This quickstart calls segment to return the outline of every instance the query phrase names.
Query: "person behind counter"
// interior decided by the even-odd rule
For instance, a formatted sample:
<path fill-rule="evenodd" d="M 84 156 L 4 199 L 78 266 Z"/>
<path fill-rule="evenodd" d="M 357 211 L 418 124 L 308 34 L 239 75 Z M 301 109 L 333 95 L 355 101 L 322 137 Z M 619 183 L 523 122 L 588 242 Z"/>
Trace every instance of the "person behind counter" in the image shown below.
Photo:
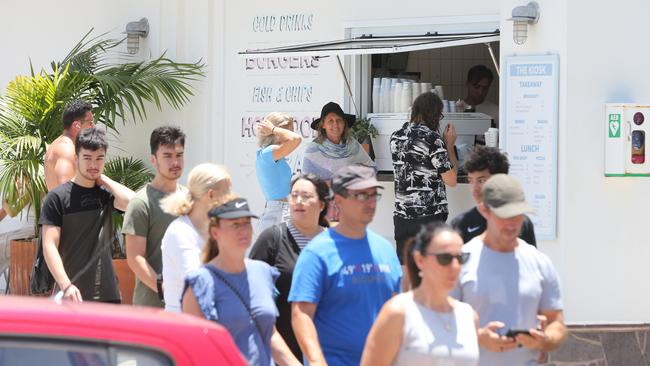
<path fill-rule="evenodd" d="M 457 182 L 457 158 L 453 147 L 456 140 L 456 130 L 452 124 L 448 124 L 442 136 L 438 131 L 442 116 L 442 102 L 438 96 L 428 91 L 417 97 L 413 104 L 410 121 L 405 124 L 391 135 L 390 144 L 394 170 L 395 191 L 394 232 L 398 255 L 402 264 L 405 243 L 417 233 L 423 225 L 436 221 L 447 221 L 448 209 L 445 185 L 455 186 Z M 408 276 L 404 275 L 403 290 L 408 287 Z"/>
<path fill-rule="evenodd" d="M 457 110 L 462 111 L 477 112 L 489 115 L 493 120 L 493 127 L 498 127 L 498 123 L 499 109 L 498 105 L 486 100 L 487 95 L 494 78 L 492 71 L 484 65 L 477 65 L 469 69 L 465 83 L 466 89 L 466 94 L 463 100 L 457 102 Z"/>
<path fill-rule="evenodd" d="M 497 148 L 491 147 L 477 147 L 477 149 L 469 156 L 465 162 L 464 167 L 468 175 L 468 180 L 473 198 L 477 205 L 469 210 L 455 217 L 451 222 L 452 227 L 459 231 L 465 243 L 484 232 L 487 226 L 486 219 L 478 212 L 478 206 L 482 201 L 482 190 L 485 183 L 492 175 L 499 174 L 508 174 L 509 168 L 508 157 Z M 528 216 L 524 214 L 524 220 L 518 237 L 522 239 L 527 243 L 536 246 L 536 240 L 534 230 L 534 225 Z"/>
<path fill-rule="evenodd" d="M 259 184 L 266 199 L 265 209 L 259 221 L 256 229 L 260 232 L 276 224 L 286 221 L 289 215 L 287 197 L 289 193 L 292 173 L 290 167 L 285 158 L 300 145 L 302 138 L 297 133 L 293 132 L 293 118 L 284 113 L 271 112 L 258 124 L 258 141 L 259 149 L 256 154 L 256 172 Z"/>
<path fill-rule="evenodd" d="M 280 274 L 276 284 L 279 294 L 276 300 L 279 312 L 276 327 L 296 357 L 302 360 L 302 354 L 291 325 L 291 305 L 287 300 L 292 281 L 292 276 L 297 258 L 304 247 L 316 236 L 329 226 L 326 215 L 331 194 L 328 186 L 323 180 L 312 174 L 307 174 L 298 177 L 293 181 L 289 197 L 290 221 L 272 226 L 260 234 L 250 253 L 250 258 L 263 261 L 277 268 Z"/>

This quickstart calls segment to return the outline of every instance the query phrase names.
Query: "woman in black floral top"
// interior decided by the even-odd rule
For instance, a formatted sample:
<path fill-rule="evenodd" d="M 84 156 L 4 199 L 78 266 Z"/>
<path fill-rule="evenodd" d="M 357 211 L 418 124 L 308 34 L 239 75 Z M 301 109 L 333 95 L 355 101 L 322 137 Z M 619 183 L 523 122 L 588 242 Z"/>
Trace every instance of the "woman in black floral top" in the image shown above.
<path fill-rule="evenodd" d="M 453 147 L 456 140 L 456 132 L 453 124 L 448 124 L 442 136 L 438 131 L 442 114 L 442 102 L 436 94 L 429 92 L 419 96 L 413 103 L 410 120 L 391 135 L 390 144 L 394 169 L 395 193 L 395 209 L 394 213 L 395 239 L 397 244 L 398 256 L 403 264 L 403 249 L 407 240 L 417 234 L 421 226 L 433 221 L 447 221 L 448 211 L 445 185 L 455 186 L 457 181 L 457 159 Z"/>

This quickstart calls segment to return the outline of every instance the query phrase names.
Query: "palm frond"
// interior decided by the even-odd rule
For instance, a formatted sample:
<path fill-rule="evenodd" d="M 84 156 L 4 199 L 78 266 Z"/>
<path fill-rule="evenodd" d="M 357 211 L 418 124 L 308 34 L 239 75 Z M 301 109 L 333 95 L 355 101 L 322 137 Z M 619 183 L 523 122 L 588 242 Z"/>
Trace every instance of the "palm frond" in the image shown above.
<path fill-rule="evenodd" d="M 42 199 L 47 191 L 43 176 L 43 160 L 47 145 L 59 136 L 63 129 L 61 118 L 65 105 L 74 99 L 83 99 L 93 103 L 96 119 L 118 133 L 114 123 L 120 118 L 124 124 L 128 118 L 135 122 L 146 118 L 146 111 L 150 103 L 160 110 L 165 102 L 177 110 L 188 102 L 193 93 L 193 83 L 204 76 L 204 64 L 200 60 L 195 63 L 176 63 L 164 55 L 149 61 L 133 62 L 130 55 L 117 52 L 116 48 L 123 43 L 124 39 L 105 39 L 106 33 L 93 37 L 91 28 L 62 60 L 51 62 L 51 70 L 36 69 L 30 60 L 30 75 L 19 76 L 9 83 L 4 96 L 0 98 L 0 190 L 2 197 L 9 200 L 12 206 L 28 197 L 34 208 L 38 222 Z M 151 174 L 143 162 L 128 158 L 120 158 L 106 163 L 106 174 L 116 176 L 118 181 L 133 189 L 137 189 L 151 179 Z"/>
<path fill-rule="evenodd" d="M 129 117 L 134 121 L 146 119 L 145 102 L 150 102 L 160 110 L 164 101 L 175 109 L 180 109 L 193 96 L 192 83 L 202 77 L 204 65 L 201 61 L 194 63 L 177 63 L 163 56 L 149 62 L 131 63 L 114 66 L 100 70 L 92 76 L 96 82 L 95 89 L 98 93 L 95 97 L 96 104 L 100 107 L 95 112 L 100 121 L 109 125 L 118 119 L 124 120 Z"/>
<path fill-rule="evenodd" d="M 94 29 L 92 27 L 71 50 L 65 58 L 59 62 L 52 62 L 52 70 L 66 66 L 70 67 L 71 72 L 78 72 L 86 74 L 92 74 L 103 64 L 106 53 L 110 50 L 119 46 L 125 40 L 107 39 L 102 39 L 108 33 L 103 33 L 95 37 L 89 38 Z"/>
<path fill-rule="evenodd" d="M 104 174 L 119 183 L 135 191 L 141 188 L 153 178 L 153 174 L 142 160 L 131 157 L 116 157 L 107 161 L 104 167 Z"/>

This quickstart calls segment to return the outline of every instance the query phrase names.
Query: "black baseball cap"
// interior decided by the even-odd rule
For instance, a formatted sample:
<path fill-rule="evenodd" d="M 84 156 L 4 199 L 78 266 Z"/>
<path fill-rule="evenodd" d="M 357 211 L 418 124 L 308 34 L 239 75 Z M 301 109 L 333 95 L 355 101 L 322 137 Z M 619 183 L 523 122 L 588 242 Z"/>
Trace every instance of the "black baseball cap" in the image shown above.
<path fill-rule="evenodd" d="M 382 188 L 376 178 L 376 174 L 373 168 L 356 164 L 358 165 L 351 165 L 341 168 L 334 173 L 332 180 L 332 189 L 336 194 L 348 189 L 353 190 L 359 190 L 376 187 L 378 188 Z"/>
<path fill-rule="evenodd" d="M 346 114 L 342 109 L 339 104 L 333 102 L 329 102 L 324 105 L 321 111 L 321 114 L 319 118 L 314 120 L 311 124 L 311 128 L 314 130 L 318 130 L 318 125 L 322 119 L 330 113 L 335 113 L 343 118 L 347 122 L 348 128 L 352 127 L 356 120 L 356 116 L 352 114 Z"/>
<path fill-rule="evenodd" d="M 231 219 L 235 219 L 245 217 L 259 218 L 250 211 L 248 203 L 246 199 L 242 198 L 236 198 L 212 209 L 208 213 L 208 217 L 212 218 Z"/>

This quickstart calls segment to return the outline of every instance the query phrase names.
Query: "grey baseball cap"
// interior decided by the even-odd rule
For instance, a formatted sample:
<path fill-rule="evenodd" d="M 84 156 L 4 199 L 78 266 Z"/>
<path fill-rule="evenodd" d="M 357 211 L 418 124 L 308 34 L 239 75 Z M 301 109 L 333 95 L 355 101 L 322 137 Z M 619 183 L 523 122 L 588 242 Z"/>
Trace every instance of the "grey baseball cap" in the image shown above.
<path fill-rule="evenodd" d="M 515 178 L 505 174 L 495 174 L 488 179 L 483 188 L 483 204 L 487 207 L 499 218 L 509 218 L 527 213 L 533 212 L 532 207 L 526 202 L 524 192 L 522 186 Z"/>
<path fill-rule="evenodd" d="M 333 174 L 332 181 L 332 189 L 335 193 L 339 193 L 346 189 L 355 190 L 361 190 L 374 187 L 383 188 L 377 180 L 375 171 L 373 168 L 361 165 L 350 165 L 339 169 Z"/>

